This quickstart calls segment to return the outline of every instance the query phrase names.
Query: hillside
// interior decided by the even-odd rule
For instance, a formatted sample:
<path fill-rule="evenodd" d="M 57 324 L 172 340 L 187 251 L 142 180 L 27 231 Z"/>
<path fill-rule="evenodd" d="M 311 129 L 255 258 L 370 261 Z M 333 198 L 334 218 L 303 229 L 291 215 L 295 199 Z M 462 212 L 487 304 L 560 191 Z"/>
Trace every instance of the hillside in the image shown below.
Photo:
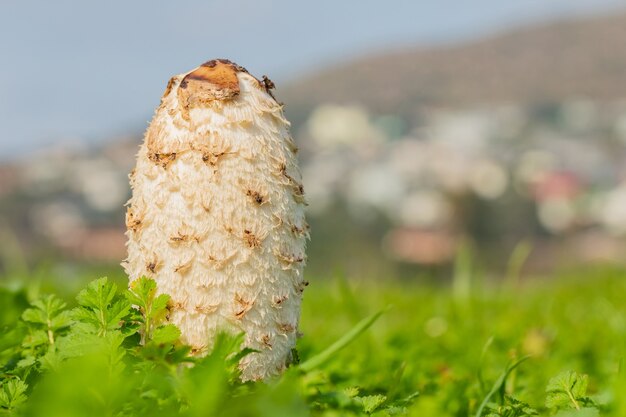
<path fill-rule="evenodd" d="M 318 102 L 352 103 L 359 102 L 377 111 L 401 111 L 420 103 L 443 104 L 462 104 L 484 102 L 536 102 L 558 100 L 571 97 L 587 97 L 601 99 L 613 99 L 626 97 L 626 50 L 623 43 L 626 38 L 626 13 L 614 15 L 590 18 L 584 20 L 560 22 L 517 30 L 465 44 L 433 49 L 417 49 L 392 52 L 364 58 L 322 71 L 286 86 L 279 91 L 280 98 L 289 104 L 288 111 L 293 114 L 304 114 Z"/>

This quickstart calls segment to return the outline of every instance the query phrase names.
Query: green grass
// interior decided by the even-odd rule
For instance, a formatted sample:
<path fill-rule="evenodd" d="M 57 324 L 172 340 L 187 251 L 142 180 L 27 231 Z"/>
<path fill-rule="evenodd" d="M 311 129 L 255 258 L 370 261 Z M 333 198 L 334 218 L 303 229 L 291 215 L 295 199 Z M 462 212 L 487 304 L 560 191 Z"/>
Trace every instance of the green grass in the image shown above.
<path fill-rule="evenodd" d="M 68 297 L 68 308 L 28 286 L 0 290 L 0 357 L 4 366 L 0 375 L 0 413 L 21 416 L 304 416 L 399 415 L 422 416 L 626 416 L 626 376 L 622 367 L 626 345 L 626 276 L 623 271 L 609 268 L 590 269 L 539 280 L 522 281 L 510 270 L 503 284 L 480 282 L 461 256 L 452 285 L 437 285 L 381 278 L 376 282 L 313 278 L 305 294 L 298 351 L 301 362 L 280 378 L 266 383 L 237 383 L 236 360 L 240 339 L 223 336 L 209 357 L 190 360 L 185 347 L 176 342 L 177 331 L 160 323 L 163 301 L 150 300 L 149 287 L 131 301 L 136 305 L 152 305 L 136 312 L 123 295 L 123 283 L 111 296 L 99 281 L 75 297 Z M 146 340 L 141 344 L 139 329 Z M 50 337 L 56 341 L 52 350 Z"/>

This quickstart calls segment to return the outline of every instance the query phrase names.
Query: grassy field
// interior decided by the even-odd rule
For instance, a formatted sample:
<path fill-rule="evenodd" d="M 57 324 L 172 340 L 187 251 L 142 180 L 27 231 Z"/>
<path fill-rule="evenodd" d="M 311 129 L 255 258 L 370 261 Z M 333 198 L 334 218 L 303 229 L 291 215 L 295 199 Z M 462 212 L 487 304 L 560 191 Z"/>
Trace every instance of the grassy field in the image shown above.
<path fill-rule="evenodd" d="M 364 415 L 457 416 L 626 416 L 626 377 L 622 368 L 626 344 L 626 271 L 613 268 L 590 268 L 543 279 L 529 279 L 520 283 L 515 275 L 501 283 L 483 282 L 467 270 L 458 270 L 449 286 L 383 279 L 374 282 L 309 277 L 312 283 L 305 293 L 298 350 L 300 359 L 282 378 L 266 383 L 238 384 L 235 365 L 238 339 L 223 338 L 213 354 L 192 366 L 185 365 L 185 349 L 175 342 L 177 334 L 166 326 L 156 327 L 145 346 L 140 346 L 137 330 L 145 325 L 146 314 L 138 315 L 123 296 L 124 282 L 119 283 L 116 295 L 107 302 L 103 285 L 81 292 L 78 299 L 58 288 L 74 313 L 64 313 L 32 286 L 10 285 L 0 292 L 1 357 L 2 361 L 0 408 L 9 415 L 42 416 L 173 416 L 339 416 Z M 43 300 L 28 313 L 22 313 L 35 299 Z M 56 343 L 49 343 L 51 330 Z"/>

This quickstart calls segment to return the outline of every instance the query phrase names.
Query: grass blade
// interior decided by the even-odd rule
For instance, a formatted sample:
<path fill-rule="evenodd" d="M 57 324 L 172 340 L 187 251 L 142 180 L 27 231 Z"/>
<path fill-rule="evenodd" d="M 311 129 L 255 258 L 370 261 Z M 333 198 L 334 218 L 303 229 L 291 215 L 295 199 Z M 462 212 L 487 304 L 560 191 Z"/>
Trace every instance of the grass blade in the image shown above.
<path fill-rule="evenodd" d="M 527 241 L 525 240 L 518 243 L 513 250 L 508 261 L 504 282 L 506 288 L 511 289 L 516 288 L 520 285 L 521 273 L 523 268 L 531 254 L 532 250 L 532 245 Z"/>
<path fill-rule="evenodd" d="M 307 360 L 299 365 L 298 368 L 304 372 L 308 372 L 320 366 L 329 360 L 338 352 L 353 341 L 376 322 L 384 312 L 388 310 L 388 308 L 379 311 L 362 320 L 347 333 L 338 340 L 323 351 Z"/>
<path fill-rule="evenodd" d="M 472 260 L 472 252 L 470 244 L 466 241 L 463 241 L 458 250 L 454 262 L 454 270 L 452 280 L 452 293 L 454 298 L 462 302 L 467 302 L 471 298 L 473 269 Z"/>
<path fill-rule="evenodd" d="M 475 415 L 475 417 L 481 417 L 484 409 L 491 399 L 497 392 L 501 390 L 505 383 L 508 377 L 512 371 L 525 361 L 531 357 L 529 356 L 525 356 L 510 364 L 506 368 L 495 382 L 490 391 L 485 397 L 482 402 Z"/>
<path fill-rule="evenodd" d="M 483 347 L 479 361 L 477 372 L 477 376 L 481 391 L 483 394 L 486 390 L 485 382 L 483 376 L 482 370 L 485 359 L 489 349 L 495 339 L 492 335 L 487 341 Z"/>

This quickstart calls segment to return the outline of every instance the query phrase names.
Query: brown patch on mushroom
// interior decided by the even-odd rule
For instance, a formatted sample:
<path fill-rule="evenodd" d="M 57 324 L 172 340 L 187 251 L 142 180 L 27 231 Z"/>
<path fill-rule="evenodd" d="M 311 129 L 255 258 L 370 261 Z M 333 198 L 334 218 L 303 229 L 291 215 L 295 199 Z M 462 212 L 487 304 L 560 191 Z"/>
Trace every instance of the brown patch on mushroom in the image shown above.
<path fill-rule="evenodd" d="M 292 325 L 288 323 L 279 323 L 278 326 L 278 328 L 281 332 L 286 333 L 290 333 L 295 331 L 295 326 Z"/>
<path fill-rule="evenodd" d="M 127 210 L 126 215 L 125 221 L 127 229 L 135 233 L 141 228 L 142 222 L 142 217 L 137 214 L 132 206 L 129 206 Z"/>
<path fill-rule="evenodd" d="M 158 259 L 155 253 L 152 258 L 148 261 L 146 263 L 146 268 L 147 272 L 149 272 L 153 274 L 157 272 L 160 268 L 161 267 L 161 263 Z"/>
<path fill-rule="evenodd" d="M 268 334 L 266 334 L 261 337 L 261 344 L 268 349 L 272 350 L 271 336 Z"/>
<path fill-rule="evenodd" d="M 174 268 L 174 272 L 179 273 L 183 275 L 187 273 L 190 269 L 192 265 L 193 259 L 190 259 L 190 260 L 184 263 L 178 265 Z"/>
<path fill-rule="evenodd" d="M 186 302 L 184 301 L 176 300 L 172 300 L 172 298 L 168 304 L 168 309 L 171 313 L 171 311 L 181 310 L 185 310 L 186 306 Z"/>
<path fill-rule="evenodd" d="M 208 255 L 206 259 L 207 259 L 209 265 L 215 269 L 218 270 L 223 268 L 227 262 L 231 260 L 237 253 L 238 252 L 234 251 L 232 253 L 220 259 L 218 259 L 214 256 L 212 255 Z"/>
<path fill-rule="evenodd" d="M 207 152 L 202 154 L 202 161 L 208 165 L 213 166 L 215 166 L 219 160 L 219 158 L 226 154 L 226 152 Z"/>
<path fill-rule="evenodd" d="M 297 256 L 294 254 L 285 254 L 284 252 L 280 251 L 275 251 L 275 255 L 278 259 L 284 263 L 291 265 L 295 263 L 299 263 L 304 262 L 304 257 L 302 256 Z"/>
<path fill-rule="evenodd" d="M 280 227 L 285 223 L 283 219 L 279 216 L 275 214 L 273 214 L 273 219 L 276 220 L 276 225 L 275 223 L 274 227 Z"/>
<path fill-rule="evenodd" d="M 287 167 L 286 163 L 282 162 L 279 164 L 279 168 L 280 174 L 286 178 L 291 182 L 296 182 L 294 178 L 292 176 L 291 177 L 287 171 Z"/>
<path fill-rule="evenodd" d="M 201 87 L 206 91 L 213 94 L 213 99 L 220 99 L 229 98 L 239 94 L 240 90 L 237 75 L 239 68 L 231 62 L 226 60 L 212 60 L 205 63 L 185 76 L 180 83 L 179 88 L 184 90 L 189 89 L 194 86 L 194 82 L 198 82 L 197 87 Z"/>
<path fill-rule="evenodd" d="M 286 144 L 288 148 L 294 155 L 298 153 L 299 149 L 292 137 L 290 135 L 286 135 L 288 136 L 284 137 L 285 144 Z"/>
<path fill-rule="evenodd" d="M 294 194 L 293 195 L 294 201 L 305 206 L 308 206 L 308 203 L 305 198 L 304 195 Z"/>
<path fill-rule="evenodd" d="M 279 175 L 284 176 L 290 179 L 292 178 L 287 174 L 287 167 L 285 163 L 284 162 L 280 162 L 282 163 L 279 163 L 278 168 Z"/>
<path fill-rule="evenodd" d="M 155 164 L 160 166 L 165 169 L 176 159 L 177 154 L 173 152 L 171 153 L 163 153 L 149 152 L 147 158 Z"/>
<path fill-rule="evenodd" d="M 275 307 L 280 307 L 284 301 L 285 301 L 288 299 L 288 295 L 284 294 L 286 295 L 274 296 L 272 299 L 272 306 Z"/>
<path fill-rule="evenodd" d="M 218 310 L 218 305 L 207 305 L 197 304 L 194 309 L 197 313 L 204 314 L 210 314 Z"/>
<path fill-rule="evenodd" d="M 181 234 L 179 231 L 179 234 L 175 236 L 170 237 L 170 242 L 176 243 L 180 243 L 189 241 L 190 240 L 190 236 L 185 234 Z"/>
<path fill-rule="evenodd" d="M 201 355 L 206 351 L 207 347 L 206 345 L 201 345 L 199 346 L 191 346 L 191 350 L 190 351 L 191 355 Z"/>
<path fill-rule="evenodd" d="M 262 76 L 262 81 L 263 85 L 268 93 L 270 93 L 269 89 L 270 90 L 275 89 L 275 83 L 271 80 L 265 75 Z"/>
<path fill-rule="evenodd" d="M 220 66 L 227 67 L 229 66 L 234 72 L 241 72 L 245 73 L 249 75 L 256 80 L 260 88 L 264 89 L 274 98 L 272 94 L 268 90 L 276 88 L 274 84 L 267 76 L 263 76 L 261 80 L 258 79 L 250 74 L 247 69 L 227 59 L 213 59 L 202 64 L 198 69 L 204 67 L 215 70 L 219 68 Z"/>
<path fill-rule="evenodd" d="M 309 285 L 309 282 L 305 280 L 301 282 L 297 284 L 296 284 L 295 288 L 297 292 L 301 294 L 303 293 L 305 288 Z"/>
<path fill-rule="evenodd" d="M 296 183 L 298 184 L 294 184 L 294 194 L 299 196 L 303 196 L 304 194 L 304 189 L 302 184 Z"/>
<path fill-rule="evenodd" d="M 245 69 L 227 60 L 218 59 L 206 62 L 188 74 L 181 80 L 177 93 L 183 119 L 189 120 L 189 109 L 192 107 L 207 105 L 216 100 L 220 101 L 232 99 L 241 93 L 237 73 L 245 71 Z"/>
<path fill-rule="evenodd" d="M 295 224 L 296 223 L 292 223 L 290 225 L 290 229 L 291 231 L 294 235 L 299 236 L 306 235 L 306 232 L 304 227 L 300 227 Z"/>
<path fill-rule="evenodd" d="M 168 96 L 170 93 L 172 89 L 175 82 L 175 77 L 172 77 L 168 82 L 167 86 L 162 97 L 164 98 Z"/>
<path fill-rule="evenodd" d="M 251 248 L 255 248 L 260 247 L 262 242 L 260 238 L 257 236 L 251 231 L 247 229 L 244 229 L 243 237 L 245 244 Z"/>
<path fill-rule="evenodd" d="M 266 202 L 266 197 L 259 192 L 251 189 L 246 190 L 246 195 L 252 199 L 257 205 L 261 205 Z"/>
<path fill-rule="evenodd" d="M 216 166 L 220 159 L 225 155 L 231 153 L 229 144 L 225 142 L 223 138 L 218 135 L 214 132 L 210 132 L 202 136 L 207 136 L 200 139 L 197 144 L 192 145 L 192 149 L 196 150 L 202 154 L 202 161 L 206 164 L 213 167 Z"/>
<path fill-rule="evenodd" d="M 306 200 L 304 194 L 304 189 L 302 184 L 298 183 L 294 183 L 292 186 L 292 191 L 293 189 L 292 195 L 294 199 L 297 203 L 305 204 L 306 206 Z"/>
<path fill-rule="evenodd" d="M 235 318 L 239 320 L 240 319 L 242 319 L 245 314 L 251 309 L 254 304 L 254 300 L 245 300 L 242 296 L 237 293 L 235 295 L 235 302 L 237 303 L 238 307 L 238 308 L 235 312 Z"/>
<path fill-rule="evenodd" d="M 193 243 L 191 242 L 199 243 L 202 237 L 194 235 L 193 229 L 184 223 L 179 229 L 176 235 L 170 237 L 169 240 L 170 243 L 176 245 L 186 243 Z"/>
<path fill-rule="evenodd" d="M 132 188 L 133 188 L 136 181 L 136 168 L 133 168 L 130 172 L 128 176 L 131 187 Z"/>
<path fill-rule="evenodd" d="M 283 162 L 279 164 L 278 169 L 280 175 L 287 179 L 291 186 L 293 191 L 292 194 L 295 201 L 299 203 L 306 204 L 304 196 L 304 189 L 302 184 L 293 177 L 287 172 L 287 165 Z"/>
<path fill-rule="evenodd" d="M 267 94 L 269 94 L 276 102 L 276 99 L 271 90 L 276 88 L 275 87 L 275 83 L 271 80 L 265 75 L 263 75 L 261 80 L 259 84 L 264 88 Z"/>

